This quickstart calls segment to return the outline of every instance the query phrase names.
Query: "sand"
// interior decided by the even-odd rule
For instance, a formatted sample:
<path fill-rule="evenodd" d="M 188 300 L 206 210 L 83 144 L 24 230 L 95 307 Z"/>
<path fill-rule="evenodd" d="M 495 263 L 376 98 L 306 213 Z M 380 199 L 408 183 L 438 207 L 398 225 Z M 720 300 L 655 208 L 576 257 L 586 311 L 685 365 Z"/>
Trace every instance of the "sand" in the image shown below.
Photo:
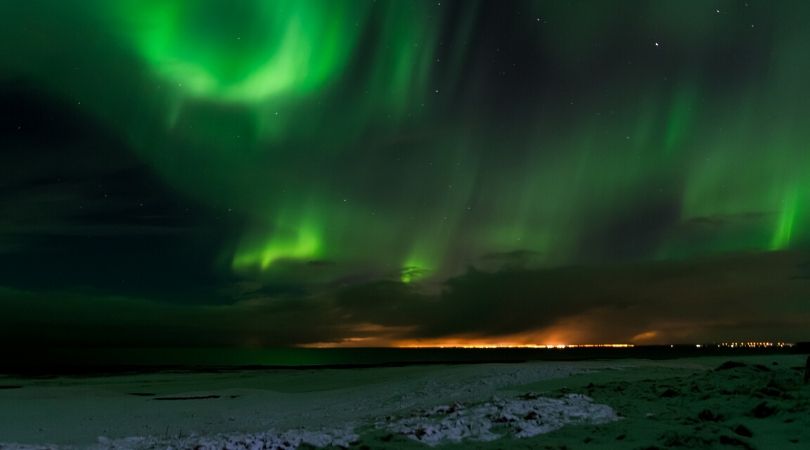
<path fill-rule="evenodd" d="M 802 384 L 804 361 L 802 356 L 734 357 L 740 364 L 727 364 L 717 371 L 728 358 L 700 358 L 660 361 L 551 362 L 358 369 L 239 371 L 215 373 L 168 373 L 38 379 L 0 378 L 0 449 L 47 448 L 285 448 L 339 447 L 358 448 L 551 448 L 555 449 L 752 448 L 810 448 L 810 387 Z"/>

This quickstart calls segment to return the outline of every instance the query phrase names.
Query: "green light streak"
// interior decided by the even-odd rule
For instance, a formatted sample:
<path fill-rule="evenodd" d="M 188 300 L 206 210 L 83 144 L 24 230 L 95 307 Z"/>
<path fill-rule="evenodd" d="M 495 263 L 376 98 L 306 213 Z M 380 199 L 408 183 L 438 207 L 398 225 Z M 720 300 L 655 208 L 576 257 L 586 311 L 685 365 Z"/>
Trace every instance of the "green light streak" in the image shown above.
<path fill-rule="evenodd" d="M 303 222 L 296 226 L 290 227 L 276 227 L 275 231 L 271 232 L 269 237 L 262 239 L 249 239 L 244 241 L 237 251 L 232 262 L 233 269 L 237 271 L 256 270 L 265 271 L 273 268 L 274 264 L 285 261 L 307 262 L 316 259 L 321 256 L 323 247 L 322 234 L 315 222 Z"/>
<path fill-rule="evenodd" d="M 417 265 L 407 265 L 401 269 L 400 279 L 402 283 L 407 284 L 424 279 L 428 275 L 430 271 Z"/>
<path fill-rule="evenodd" d="M 351 57 L 362 28 L 368 9 L 368 5 L 335 1 L 327 3 L 314 0 L 282 0 L 267 2 L 242 2 L 235 4 L 213 0 L 186 1 L 182 0 L 139 0 L 119 2 L 119 12 L 131 25 L 125 35 L 156 74 L 171 84 L 182 96 L 248 103 L 258 103 L 280 95 L 302 96 L 313 93 L 344 68 Z"/>
<path fill-rule="evenodd" d="M 794 225 L 798 210 L 798 197 L 795 190 L 791 190 L 786 196 L 782 203 L 782 207 L 778 215 L 778 218 L 771 244 L 771 250 L 781 250 L 789 247 L 791 243 L 791 239 L 794 231 Z"/>
<path fill-rule="evenodd" d="M 694 84 L 690 84 L 676 92 L 667 119 L 664 140 L 664 149 L 666 153 L 672 153 L 687 135 L 689 131 L 696 114 L 695 109 L 697 96 Z"/>

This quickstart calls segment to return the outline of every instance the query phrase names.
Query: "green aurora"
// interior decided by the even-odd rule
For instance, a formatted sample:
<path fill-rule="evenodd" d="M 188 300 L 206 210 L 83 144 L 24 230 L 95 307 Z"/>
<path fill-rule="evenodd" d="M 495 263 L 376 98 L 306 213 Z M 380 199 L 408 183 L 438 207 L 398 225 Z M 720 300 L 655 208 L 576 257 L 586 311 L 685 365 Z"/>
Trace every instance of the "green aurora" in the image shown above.
<path fill-rule="evenodd" d="M 263 285 L 322 286 L 380 280 L 432 288 L 469 270 L 550 269 L 567 267 L 682 262 L 732 255 L 804 250 L 810 242 L 810 113 L 810 59 L 808 55 L 810 3 L 798 1 L 526 1 L 240 0 L 38 0 L 0 4 L 0 82 L 22 80 L 82 113 L 119 141 L 177 198 L 229 220 L 217 239 L 195 243 L 207 248 L 205 264 L 216 276 Z"/>

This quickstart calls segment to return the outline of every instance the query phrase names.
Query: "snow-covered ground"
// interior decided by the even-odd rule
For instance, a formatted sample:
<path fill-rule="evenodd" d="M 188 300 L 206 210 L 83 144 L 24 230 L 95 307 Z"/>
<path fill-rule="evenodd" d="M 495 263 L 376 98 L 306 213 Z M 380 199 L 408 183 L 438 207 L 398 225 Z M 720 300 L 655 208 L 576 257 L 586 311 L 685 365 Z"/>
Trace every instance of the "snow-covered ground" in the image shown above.
<path fill-rule="evenodd" d="M 550 398 L 528 393 L 518 398 L 504 399 L 494 398 L 489 401 L 475 404 L 455 403 L 412 412 L 402 417 L 389 416 L 374 421 L 374 428 L 397 434 L 431 446 L 449 442 L 474 441 L 491 441 L 506 436 L 520 438 L 529 437 L 556 430 L 568 424 L 603 424 L 620 419 L 608 405 L 595 404 L 589 397 L 578 394 L 568 394 L 561 398 Z M 250 450 L 272 449 L 277 450 L 296 450 L 303 444 L 318 448 L 329 446 L 347 448 L 360 440 L 358 433 L 369 429 L 369 424 L 358 424 L 357 429 L 350 426 L 332 429 L 293 429 L 282 432 L 270 431 L 251 433 L 226 433 L 210 435 L 128 437 L 115 439 L 100 437 L 97 443 L 87 447 L 99 450 L 192 449 L 199 450 L 243 449 Z M 59 445 L 0 444 L 0 448 L 11 450 L 26 450 L 59 449 Z"/>
<path fill-rule="evenodd" d="M 497 398 L 479 404 L 467 405 L 457 403 L 450 405 L 443 405 L 402 418 L 395 418 L 377 422 L 376 427 L 403 435 L 431 446 L 449 442 L 460 442 L 464 440 L 490 441 L 506 436 L 522 438 L 550 432 L 569 424 L 602 424 L 620 419 L 608 405 L 596 404 L 589 397 L 579 394 L 570 394 L 558 399 L 539 396 L 529 393 L 518 398 L 508 399 Z"/>
<path fill-rule="evenodd" d="M 455 402 L 477 402 L 495 395 L 498 390 L 545 379 L 560 378 L 606 366 L 602 363 L 533 363 L 529 364 L 497 364 L 356 369 L 251 371 L 215 373 L 166 373 L 86 378 L 63 377 L 52 379 L 0 380 L 0 384 L 21 385 L 20 389 L 0 390 L 0 442 L 75 444 L 83 446 L 94 444 L 100 435 L 113 440 L 133 436 L 169 437 L 242 433 L 263 433 L 269 430 L 332 430 L 372 423 L 378 418 Z"/>
<path fill-rule="evenodd" d="M 407 449 L 475 441 L 476 448 L 534 448 L 538 446 L 609 449 L 666 448 L 806 448 L 810 441 L 810 386 L 802 383 L 804 359 L 799 356 L 745 357 L 730 364 L 717 357 L 666 361 L 633 361 L 433 366 L 368 369 L 208 373 L 169 373 L 96 378 L 0 379 L 0 450 L 85 449 L 103 450 L 180 449 L 284 449 L 331 447 Z"/>

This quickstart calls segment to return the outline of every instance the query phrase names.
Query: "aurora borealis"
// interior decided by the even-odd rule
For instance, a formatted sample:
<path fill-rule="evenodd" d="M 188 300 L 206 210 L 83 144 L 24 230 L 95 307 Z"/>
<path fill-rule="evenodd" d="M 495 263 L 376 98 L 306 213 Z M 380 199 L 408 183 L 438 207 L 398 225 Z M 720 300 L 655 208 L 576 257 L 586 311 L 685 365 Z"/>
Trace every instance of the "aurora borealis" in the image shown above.
<path fill-rule="evenodd" d="M 420 342 L 592 343 L 597 342 L 690 342 L 726 339 L 806 340 L 809 328 L 810 160 L 809 5 L 800 1 L 608 1 L 162 0 L 34 0 L 0 4 L 0 99 L 3 178 L 0 182 L 0 316 L 7 332 L 40 343 L 186 345 L 383 345 Z"/>

